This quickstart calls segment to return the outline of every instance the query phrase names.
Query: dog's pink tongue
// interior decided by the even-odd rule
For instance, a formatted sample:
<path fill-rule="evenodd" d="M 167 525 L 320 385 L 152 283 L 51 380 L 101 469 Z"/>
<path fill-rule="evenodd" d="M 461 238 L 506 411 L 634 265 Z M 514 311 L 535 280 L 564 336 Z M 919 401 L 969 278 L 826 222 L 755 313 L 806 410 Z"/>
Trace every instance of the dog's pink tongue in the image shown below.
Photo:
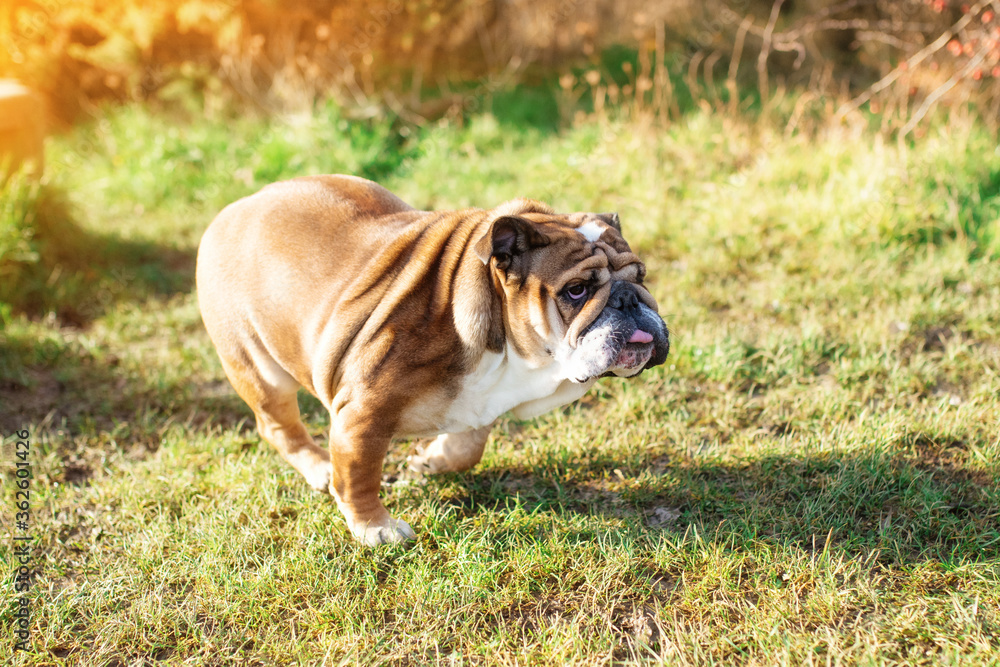
<path fill-rule="evenodd" d="M 628 343 L 649 343 L 653 342 L 653 336 L 650 334 L 637 328 L 628 341 Z"/>

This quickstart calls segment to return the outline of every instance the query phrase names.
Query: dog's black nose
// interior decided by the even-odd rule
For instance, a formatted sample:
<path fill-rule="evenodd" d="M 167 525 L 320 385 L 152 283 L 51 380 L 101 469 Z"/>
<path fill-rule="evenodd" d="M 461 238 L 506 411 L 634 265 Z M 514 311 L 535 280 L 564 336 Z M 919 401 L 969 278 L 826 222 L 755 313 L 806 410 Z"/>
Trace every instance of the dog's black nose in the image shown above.
<path fill-rule="evenodd" d="M 621 282 L 614 286 L 608 300 L 608 306 L 624 312 L 637 308 L 639 304 L 639 300 L 634 290 L 627 283 Z"/>

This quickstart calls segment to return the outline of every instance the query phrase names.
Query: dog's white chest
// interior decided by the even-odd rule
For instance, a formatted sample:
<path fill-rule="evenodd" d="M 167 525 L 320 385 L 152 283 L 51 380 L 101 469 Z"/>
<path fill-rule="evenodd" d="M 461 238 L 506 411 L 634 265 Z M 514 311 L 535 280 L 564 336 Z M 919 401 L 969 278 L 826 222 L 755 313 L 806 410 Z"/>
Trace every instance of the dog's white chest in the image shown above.
<path fill-rule="evenodd" d="M 425 432 L 411 434 L 424 436 L 439 433 L 456 433 L 489 425 L 506 412 L 512 411 L 518 419 L 531 418 L 580 398 L 594 382 L 577 383 L 568 380 L 560 362 L 553 362 L 541 368 L 533 368 L 509 349 L 506 354 L 486 352 L 475 371 L 464 378 L 458 394 L 448 405 L 439 419 L 435 419 L 425 411 L 423 415 L 412 414 L 419 421 L 424 421 L 420 430 Z M 417 402 L 416 411 L 430 407 Z M 425 421 L 429 416 L 432 423 Z"/>

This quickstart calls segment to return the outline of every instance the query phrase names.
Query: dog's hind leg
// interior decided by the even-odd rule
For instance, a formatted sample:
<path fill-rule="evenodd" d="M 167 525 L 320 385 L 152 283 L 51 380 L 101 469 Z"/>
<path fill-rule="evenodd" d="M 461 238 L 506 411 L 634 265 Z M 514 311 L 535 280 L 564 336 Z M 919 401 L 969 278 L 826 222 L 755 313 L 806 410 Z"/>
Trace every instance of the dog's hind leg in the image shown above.
<path fill-rule="evenodd" d="M 262 437 L 277 449 L 280 455 L 298 471 L 314 489 L 328 493 L 331 476 L 330 452 L 316 444 L 301 421 L 296 395 L 300 385 L 292 376 L 279 366 L 267 352 L 259 349 L 243 349 L 236 355 L 220 355 L 225 372 L 239 395 L 251 408 L 255 414 L 257 427 Z"/>
<path fill-rule="evenodd" d="M 410 470 L 423 474 L 434 474 L 446 472 L 460 472 L 470 469 L 481 460 L 492 425 L 473 430 L 441 435 L 409 457 L 408 461 Z"/>

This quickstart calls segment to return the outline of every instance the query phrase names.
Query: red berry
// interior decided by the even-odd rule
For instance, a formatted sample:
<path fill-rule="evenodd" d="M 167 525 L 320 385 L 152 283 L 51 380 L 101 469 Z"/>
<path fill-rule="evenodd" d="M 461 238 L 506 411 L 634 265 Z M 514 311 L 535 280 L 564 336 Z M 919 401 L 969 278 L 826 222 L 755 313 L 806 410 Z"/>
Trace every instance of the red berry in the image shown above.
<path fill-rule="evenodd" d="M 993 19 L 995 15 L 992 10 L 987 10 L 983 12 L 981 18 L 983 23 L 990 23 Z"/>
<path fill-rule="evenodd" d="M 956 39 L 952 39 L 948 44 L 947 48 L 953 55 L 957 56 L 962 53 L 962 46 L 960 42 Z"/>
<path fill-rule="evenodd" d="M 1000 65 L 996 66 L 994 66 L 991 72 L 992 77 L 995 78 L 1000 78 Z"/>
<path fill-rule="evenodd" d="M 981 80 L 983 76 L 983 72 L 980 68 L 976 68 L 972 73 L 972 78 L 977 81 Z"/>

